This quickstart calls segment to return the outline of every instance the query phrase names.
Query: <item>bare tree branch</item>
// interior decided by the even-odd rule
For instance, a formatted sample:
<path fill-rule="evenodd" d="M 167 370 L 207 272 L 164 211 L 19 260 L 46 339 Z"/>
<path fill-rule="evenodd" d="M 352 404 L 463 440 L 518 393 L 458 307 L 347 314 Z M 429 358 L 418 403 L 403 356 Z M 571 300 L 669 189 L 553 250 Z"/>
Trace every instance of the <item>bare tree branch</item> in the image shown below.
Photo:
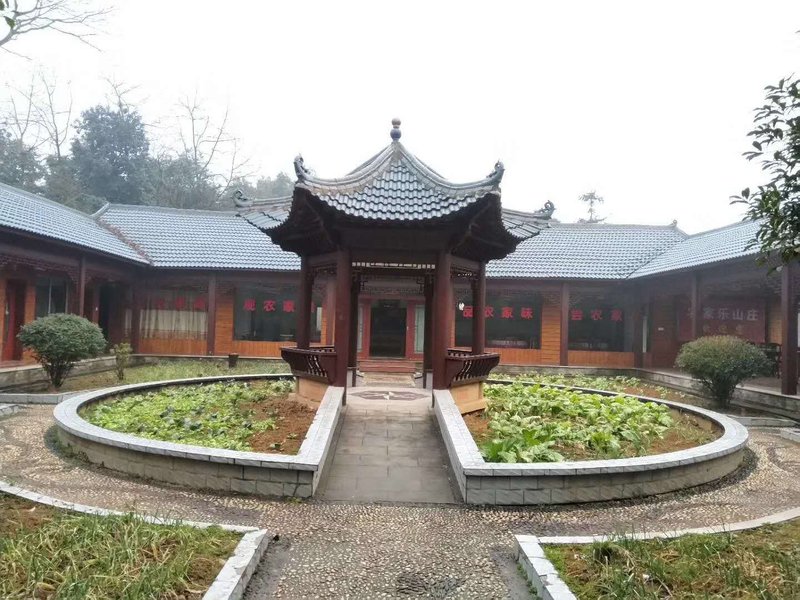
<path fill-rule="evenodd" d="M 97 26 L 102 23 L 111 11 L 111 7 L 95 8 L 92 2 L 85 0 L 9 0 L 4 2 L 6 8 L 0 12 L 5 19 L 1 25 L 7 29 L 0 31 L 0 49 L 12 41 L 26 34 L 49 29 L 78 40 L 94 49 L 98 49 L 92 42 L 92 38 L 99 33 Z"/>

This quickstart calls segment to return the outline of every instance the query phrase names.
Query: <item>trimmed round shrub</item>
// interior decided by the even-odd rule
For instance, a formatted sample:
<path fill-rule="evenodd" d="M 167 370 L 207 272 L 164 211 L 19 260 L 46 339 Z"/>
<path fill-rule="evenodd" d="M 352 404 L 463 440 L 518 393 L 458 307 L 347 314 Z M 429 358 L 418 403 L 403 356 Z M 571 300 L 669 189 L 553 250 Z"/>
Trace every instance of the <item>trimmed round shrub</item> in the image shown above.
<path fill-rule="evenodd" d="M 106 341 L 99 326 L 80 316 L 68 314 L 53 314 L 38 319 L 23 326 L 18 336 L 24 348 L 32 351 L 34 358 L 44 367 L 54 388 L 60 388 L 75 363 L 81 360 L 98 356 L 106 349 Z"/>
<path fill-rule="evenodd" d="M 687 372 L 700 381 L 713 398 L 724 405 L 728 404 L 737 385 L 745 379 L 767 373 L 769 369 L 769 362 L 764 352 L 749 342 L 734 336 L 706 336 L 684 344 L 681 348 L 676 361 L 676 367 Z"/>

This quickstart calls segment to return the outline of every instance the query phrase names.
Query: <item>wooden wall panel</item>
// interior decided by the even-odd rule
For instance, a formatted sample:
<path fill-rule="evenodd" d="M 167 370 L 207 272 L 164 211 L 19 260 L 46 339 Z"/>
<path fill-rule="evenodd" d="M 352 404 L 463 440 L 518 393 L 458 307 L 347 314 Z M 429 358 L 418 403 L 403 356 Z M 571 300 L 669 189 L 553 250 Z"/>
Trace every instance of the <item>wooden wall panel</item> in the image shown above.
<path fill-rule="evenodd" d="M 4 327 L 5 323 L 4 313 L 6 306 L 6 284 L 7 286 L 6 278 L 0 273 L 0 360 L 2 360 L 5 340 L 5 331 Z"/>
<path fill-rule="evenodd" d="M 781 335 L 781 322 L 782 324 L 780 305 L 780 298 L 778 297 L 767 301 L 767 327 L 766 338 L 768 343 L 780 344 L 782 342 Z"/>
<path fill-rule="evenodd" d="M 24 319 L 22 323 L 26 324 L 35 320 L 36 308 L 36 290 L 35 281 L 31 279 L 26 282 L 25 293 Z M 36 363 L 31 351 L 25 350 L 22 355 L 22 359 L 24 363 Z"/>
<path fill-rule="evenodd" d="M 294 342 L 271 342 L 234 340 L 234 294 L 232 290 L 217 296 L 216 328 L 216 354 L 221 355 L 232 353 L 237 353 L 242 356 L 280 358 L 280 348 L 284 346 L 295 346 Z"/>
<path fill-rule="evenodd" d="M 595 366 L 618 367 L 634 367 L 634 352 L 628 352 L 583 351 L 574 351 L 570 350 L 568 354 L 569 366 Z"/>
<path fill-rule="evenodd" d="M 650 366 L 672 368 L 680 346 L 677 340 L 677 327 L 675 297 L 659 297 L 653 299 L 650 326 L 651 330 L 650 341 Z"/>
<path fill-rule="evenodd" d="M 556 365 L 559 363 L 560 355 L 561 332 L 560 303 L 558 295 L 545 294 L 543 299 L 542 314 L 541 348 L 540 353 L 540 363 Z"/>
<path fill-rule="evenodd" d="M 206 340 L 184 339 L 166 339 L 142 338 L 140 342 L 141 353 L 148 354 L 183 355 L 205 355 L 207 346 Z"/>

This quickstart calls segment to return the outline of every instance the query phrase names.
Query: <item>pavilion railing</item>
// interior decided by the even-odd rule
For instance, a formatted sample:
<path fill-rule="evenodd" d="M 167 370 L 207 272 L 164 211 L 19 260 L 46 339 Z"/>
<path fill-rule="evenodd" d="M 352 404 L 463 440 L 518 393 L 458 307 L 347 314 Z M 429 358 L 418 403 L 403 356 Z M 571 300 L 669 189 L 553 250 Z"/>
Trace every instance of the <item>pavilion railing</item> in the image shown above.
<path fill-rule="evenodd" d="M 469 350 L 449 349 L 446 359 L 446 376 L 449 387 L 483 381 L 487 379 L 490 373 L 499 363 L 500 355 L 496 353 L 472 354 Z"/>
<path fill-rule="evenodd" d="M 329 384 L 333 383 L 335 377 L 337 356 L 333 346 L 316 346 L 309 349 L 300 349 L 292 347 L 281 348 L 281 356 L 289 365 L 291 371 L 295 376 L 324 382 Z"/>

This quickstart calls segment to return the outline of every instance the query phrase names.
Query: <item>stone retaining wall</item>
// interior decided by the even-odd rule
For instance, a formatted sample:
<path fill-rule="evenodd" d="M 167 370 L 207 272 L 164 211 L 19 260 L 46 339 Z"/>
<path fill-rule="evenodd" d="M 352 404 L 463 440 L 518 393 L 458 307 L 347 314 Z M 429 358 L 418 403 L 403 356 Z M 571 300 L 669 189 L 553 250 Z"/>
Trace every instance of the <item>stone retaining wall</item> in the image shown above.
<path fill-rule="evenodd" d="M 574 503 L 632 498 L 664 493 L 711 482 L 732 472 L 740 466 L 748 437 L 746 427 L 723 415 L 695 407 L 656 399 L 641 398 L 700 415 L 717 423 L 723 430 L 723 435 L 713 442 L 694 448 L 664 454 L 622 459 L 585 461 L 567 461 L 556 463 L 486 463 L 448 390 L 435 390 L 434 395 L 434 409 L 462 498 L 469 504 L 525 505 Z M 615 395 L 607 392 L 586 390 L 595 393 Z"/>
<path fill-rule="evenodd" d="M 54 411 L 59 437 L 66 446 L 84 456 L 89 462 L 132 475 L 188 487 L 262 495 L 307 498 L 313 496 L 318 486 L 341 412 L 343 388 L 329 387 L 297 455 L 270 454 L 209 448 L 146 439 L 97 427 L 82 419 L 78 413 L 81 408 L 111 396 L 171 385 L 187 385 L 220 381 L 274 379 L 282 377 L 273 375 L 242 375 L 223 377 L 211 377 L 130 385 L 80 394 L 58 405 Z"/>

